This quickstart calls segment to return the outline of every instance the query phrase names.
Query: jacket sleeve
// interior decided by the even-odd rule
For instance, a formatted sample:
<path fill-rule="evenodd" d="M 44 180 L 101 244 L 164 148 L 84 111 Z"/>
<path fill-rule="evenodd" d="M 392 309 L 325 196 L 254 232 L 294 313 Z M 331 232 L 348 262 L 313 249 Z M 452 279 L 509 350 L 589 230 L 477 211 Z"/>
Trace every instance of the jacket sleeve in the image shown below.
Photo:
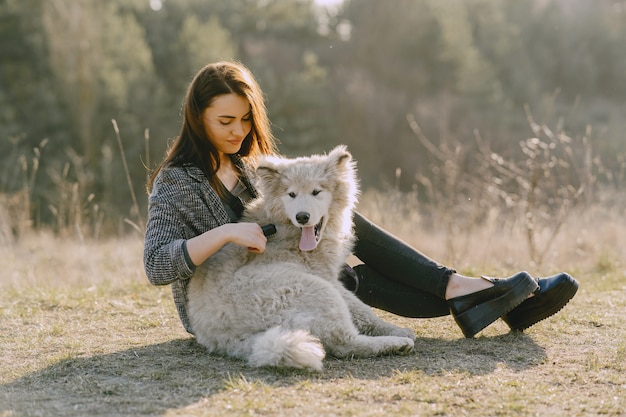
<path fill-rule="evenodd" d="M 148 203 L 148 218 L 144 246 L 144 266 L 146 274 L 150 282 L 155 285 L 165 285 L 170 284 L 180 279 L 189 279 L 196 269 L 186 261 L 184 247 L 186 240 L 200 233 L 197 227 L 196 213 L 202 212 L 204 204 L 194 179 L 184 174 L 184 169 L 163 169 L 155 181 Z M 204 206 L 204 212 L 208 211 Z"/>

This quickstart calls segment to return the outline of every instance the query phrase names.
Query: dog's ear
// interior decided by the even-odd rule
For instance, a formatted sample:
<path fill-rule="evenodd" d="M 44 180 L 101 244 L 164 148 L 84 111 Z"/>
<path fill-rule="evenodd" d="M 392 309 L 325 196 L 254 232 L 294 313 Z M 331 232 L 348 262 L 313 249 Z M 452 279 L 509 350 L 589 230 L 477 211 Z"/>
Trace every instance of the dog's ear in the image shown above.
<path fill-rule="evenodd" d="M 329 163 L 328 168 L 332 170 L 340 167 L 348 168 L 351 167 L 352 156 L 345 145 L 339 145 L 332 150 L 328 155 L 328 159 Z"/>
<path fill-rule="evenodd" d="M 325 170 L 328 177 L 334 179 L 330 182 L 335 184 L 335 193 L 338 195 L 348 196 L 349 201 L 346 206 L 353 208 L 359 193 L 358 179 L 356 173 L 356 163 L 353 159 L 351 154 L 345 145 L 341 145 L 334 148 L 328 155 L 326 168 Z"/>
<path fill-rule="evenodd" d="M 279 169 L 280 163 L 280 159 L 277 157 L 264 157 L 260 162 L 256 169 L 256 174 L 261 186 L 268 189 L 274 187 L 278 186 L 280 182 L 281 173 Z"/>
<path fill-rule="evenodd" d="M 270 181 L 273 180 L 271 179 L 280 175 L 278 170 L 274 167 L 269 165 L 259 165 L 256 169 L 256 173 L 259 178 L 265 181 Z"/>

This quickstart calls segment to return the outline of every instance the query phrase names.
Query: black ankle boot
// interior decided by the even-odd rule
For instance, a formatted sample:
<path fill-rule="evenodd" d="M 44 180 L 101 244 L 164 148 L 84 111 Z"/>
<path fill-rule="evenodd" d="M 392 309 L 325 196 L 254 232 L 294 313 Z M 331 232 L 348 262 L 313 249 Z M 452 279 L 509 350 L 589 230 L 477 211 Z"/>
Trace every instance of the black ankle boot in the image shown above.
<path fill-rule="evenodd" d="M 450 311 L 466 338 L 471 338 L 477 333 L 520 304 L 538 288 L 537 282 L 526 272 L 521 272 L 505 279 L 481 277 L 494 285 L 487 289 L 454 298 L 448 300 Z"/>
<path fill-rule="evenodd" d="M 514 309 L 502 316 L 502 319 L 510 326 L 511 330 L 517 331 L 521 331 L 553 315 L 562 309 L 576 293 L 578 289 L 578 282 L 572 277 L 566 273 L 561 273 L 545 278 L 538 279 L 539 288 L 532 297 L 526 300 Z"/>

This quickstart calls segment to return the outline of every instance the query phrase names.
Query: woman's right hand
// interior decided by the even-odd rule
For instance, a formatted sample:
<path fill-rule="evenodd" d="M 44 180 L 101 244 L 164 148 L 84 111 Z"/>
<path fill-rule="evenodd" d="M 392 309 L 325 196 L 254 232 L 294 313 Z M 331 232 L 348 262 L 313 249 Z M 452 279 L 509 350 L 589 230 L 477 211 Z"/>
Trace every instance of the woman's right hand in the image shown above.
<path fill-rule="evenodd" d="M 255 223 L 243 223 L 228 223 L 210 230 L 196 237 L 187 240 L 187 251 L 194 265 L 198 266 L 228 243 L 231 243 L 248 248 L 252 252 L 261 253 L 265 250 L 267 239 L 264 235 L 260 226 Z"/>
<path fill-rule="evenodd" d="M 227 227 L 233 231 L 229 230 L 231 237 L 229 241 L 240 246 L 247 247 L 251 252 L 262 253 L 265 249 L 267 239 L 259 225 L 255 223 L 230 223 L 221 227 Z"/>

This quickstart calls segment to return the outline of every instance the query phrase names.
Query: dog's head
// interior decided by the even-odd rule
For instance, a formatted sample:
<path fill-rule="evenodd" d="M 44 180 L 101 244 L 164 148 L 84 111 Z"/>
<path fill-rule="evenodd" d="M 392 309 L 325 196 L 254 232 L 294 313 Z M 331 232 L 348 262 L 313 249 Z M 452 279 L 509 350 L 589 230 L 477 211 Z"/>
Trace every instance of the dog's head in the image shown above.
<path fill-rule="evenodd" d="M 351 155 L 344 146 L 338 146 L 326 155 L 316 155 L 291 159 L 273 156 L 262 158 L 256 170 L 259 181 L 258 187 L 263 197 L 267 217 L 278 223 L 290 223 L 301 229 L 300 249 L 306 251 L 315 249 L 322 238 L 327 228 L 337 228 L 335 232 L 345 234 L 350 232 L 345 228 L 351 228 L 351 215 L 356 202 L 358 191 L 354 162 Z"/>

